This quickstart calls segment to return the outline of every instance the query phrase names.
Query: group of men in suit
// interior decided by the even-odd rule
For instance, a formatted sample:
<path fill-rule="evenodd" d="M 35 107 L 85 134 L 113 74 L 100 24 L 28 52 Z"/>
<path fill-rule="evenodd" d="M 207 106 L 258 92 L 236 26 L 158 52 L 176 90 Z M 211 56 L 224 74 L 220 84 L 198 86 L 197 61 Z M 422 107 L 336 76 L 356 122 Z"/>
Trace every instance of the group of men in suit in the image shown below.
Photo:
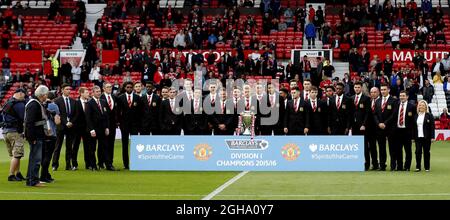
<path fill-rule="evenodd" d="M 309 79 L 304 79 L 302 92 L 295 84 L 290 89 L 282 88 L 277 93 L 275 85 L 269 83 L 265 89 L 261 84 L 256 84 L 256 93 L 252 93 L 252 87 L 247 84 L 241 87 L 235 86 L 230 93 L 217 82 L 210 83 L 208 94 L 204 95 L 202 89 L 194 88 L 192 80 L 185 78 L 182 92 L 170 87 L 161 88 L 160 95 L 156 94 L 154 85 L 150 82 L 145 84 L 144 94 L 142 90 L 142 83 L 125 82 L 123 86 L 124 92 L 117 97 L 111 93 L 113 85 L 105 83 L 103 89 L 95 86 L 92 90 L 93 97 L 89 98 L 89 91 L 82 86 L 79 90 L 79 100 L 70 99 L 70 86 L 63 86 L 63 94 L 55 102 L 61 110 L 62 125 L 58 130 L 53 169 L 57 169 L 62 140 L 66 137 L 66 169 L 78 169 L 77 157 L 80 140 L 83 140 L 86 168 L 91 169 L 105 168 L 109 170 L 115 170 L 113 165 L 115 134 L 117 126 L 121 131 L 123 166 L 129 170 L 129 135 L 212 135 L 238 135 L 242 132 L 239 123 L 242 112 L 249 111 L 256 115 L 252 131 L 254 135 L 350 135 L 363 135 L 365 140 L 365 169 L 369 170 L 371 163 L 373 170 L 386 170 L 386 142 L 388 142 L 391 161 L 391 170 L 409 170 L 411 165 L 411 143 L 415 113 L 415 106 L 408 102 L 408 94 L 402 90 L 399 100 L 389 95 L 389 85 L 381 85 L 381 97 L 377 87 L 371 88 L 370 97 L 363 94 L 361 81 L 354 83 L 355 96 L 349 97 L 344 94 L 344 84 L 338 83 L 334 86 L 327 86 L 325 98 L 320 98 L 318 88 L 312 85 Z M 405 163 L 403 163 L 403 148 L 406 154 Z M 96 149 L 98 162 L 95 158 Z"/>

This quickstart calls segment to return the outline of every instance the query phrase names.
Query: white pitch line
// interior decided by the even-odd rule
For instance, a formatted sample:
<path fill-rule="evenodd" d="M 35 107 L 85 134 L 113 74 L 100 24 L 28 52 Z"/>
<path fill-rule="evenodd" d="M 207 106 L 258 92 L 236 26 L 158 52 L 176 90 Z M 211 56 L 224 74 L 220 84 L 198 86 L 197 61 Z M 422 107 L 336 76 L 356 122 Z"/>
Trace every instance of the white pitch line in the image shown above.
<path fill-rule="evenodd" d="M 226 188 L 231 185 L 245 175 L 250 171 L 244 171 L 235 176 L 231 179 L 222 185 L 206 196 L 201 200 L 210 200 L 215 196 L 221 192 Z"/>
<path fill-rule="evenodd" d="M 450 193 L 420 193 L 416 194 L 412 193 L 406 193 L 404 194 L 301 194 L 297 195 L 293 194 L 288 195 L 290 194 L 282 195 L 284 194 L 274 195 L 260 195 L 262 194 L 256 195 L 248 195 L 244 194 L 234 195 L 216 195 L 219 197 L 400 197 L 421 196 L 450 196 Z"/>

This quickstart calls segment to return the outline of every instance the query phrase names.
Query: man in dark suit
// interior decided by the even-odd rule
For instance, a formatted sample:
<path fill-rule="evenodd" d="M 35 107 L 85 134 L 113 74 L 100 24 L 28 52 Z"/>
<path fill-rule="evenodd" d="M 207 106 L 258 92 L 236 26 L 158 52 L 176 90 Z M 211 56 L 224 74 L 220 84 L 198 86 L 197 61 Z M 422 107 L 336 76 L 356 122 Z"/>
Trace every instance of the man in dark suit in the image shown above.
<path fill-rule="evenodd" d="M 85 113 L 86 109 L 86 105 L 90 98 L 89 95 L 89 90 L 85 87 L 79 87 L 79 93 L 80 97 L 76 102 L 76 112 L 74 118 L 75 130 L 75 134 L 73 150 L 73 159 L 76 163 L 78 151 L 82 138 L 83 142 L 84 158 L 86 169 L 92 169 L 88 166 L 90 161 L 89 160 L 90 135 L 87 129 L 86 118 Z"/>
<path fill-rule="evenodd" d="M 353 103 L 351 110 L 351 125 L 352 135 L 364 135 L 364 144 L 365 166 L 365 170 L 369 170 L 370 166 L 370 152 L 369 148 L 368 139 L 365 135 L 366 135 L 366 130 L 367 122 L 369 117 L 370 105 L 370 98 L 366 96 L 362 93 L 362 82 L 354 82 L 354 86 L 355 95 L 351 99 Z"/>
<path fill-rule="evenodd" d="M 261 135 L 272 135 L 278 134 L 282 131 L 279 130 L 280 112 L 281 106 L 283 104 L 280 95 L 275 90 L 275 86 L 272 84 L 267 84 L 267 94 L 265 94 L 261 100 L 260 105 L 261 116 L 261 120 L 267 120 L 268 125 L 261 125 Z"/>
<path fill-rule="evenodd" d="M 344 86 L 341 82 L 336 85 L 336 95 L 329 100 L 329 111 L 330 117 L 329 126 L 331 130 L 331 135 L 347 135 L 350 128 L 351 123 L 350 114 L 350 99 L 343 94 L 344 90 Z"/>
<path fill-rule="evenodd" d="M 436 73 L 436 72 L 440 72 L 442 76 L 443 74 L 444 76 L 445 69 L 444 71 L 444 66 L 441 62 L 441 58 L 437 57 L 436 60 L 437 61 L 433 63 L 431 67 L 431 74 L 433 78 Z"/>
<path fill-rule="evenodd" d="M 285 88 L 281 88 L 280 90 L 279 103 L 280 107 L 279 108 L 279 117 L 277 125 L 277 129 L 275 135 L 284 135 L 284 120 L 286 113 L 289 95 L 289 90 Z"/>
<path fill-rule="evenodd" d="M 395 156 L 396 151 L 394 151 L 395 147 L 393 129 L 395 126 L 395 114 L 398 100 L 394 98 L 389 95 L 390 90 L 388 84 L 381 84 L 381 93 L 382 97 L 377 100 L 376 107 L 376 111 L 374 119 L 376 125 L 378 126 L 377 131 L 377 137 L 379 146 L 380 160 L 380 170 L 385 171 L 386 169 L 386 139 L 388 140 L 390 156 L 391 160 L 391 171 L 396 170 L 396 154 Z"/>
<path fill-rule="evenodd" d="M 106 145 L 105 143 L 106 148 L 105 149 L 108 155 L 111 160 L 111 163 L 113 163 L 114 155 L 115 140 L 117 124 L 118 120 L 118 103 L 117 98 L 116 96 L 112 94 L 112 84 L 110 83 L 105 83 L 103 86 L 104 93 L 100 96 L 100 99 L 104 101 L 108 106 L 109 134 L 106 138 Z"/>
<path fill-rule="evenodd" d="M 303 91 L 301 93 L 301 99 L 305 100 L 303 101 L 308 101 L 309 97 L 309 94 L 312 84 L 310 79 L 304 79 L 303 84 Z"/>
<path fill-rule="evenodd" d="M 372 170 L 378 170 L 379 168 L 378 160 L 377 143 L 377 132 L 378 126 L 379 125 L 375 124 L 374 118 L 376 114 L 376 103 L 379 98 L 380 94 L 378 87 L 374 87 L 370 89 L 370 101 L 369 99 L 370 106 L 370 110 L 368 114 L 368 116 L 365 127 L 365 140 L 367 143 L 370 154 L 372 166 Z M 365 150 L 366 164 L 370 161 L 367 157 L 366 151 Z"/>
<path fill-rule="evenodd" d="M 159 134 L 159 110 L 161 103 L 161 99 L 157 94 L 152 91 L 154 91 L 154 87 L 153 83 L 149 82 L 146 83 L 147 94 L 142 96 L 141 99 L 143 106 L 142 130 L 141 134 L 144 135 L 148 135 L 153 134 L 151 135 Z"/>
<path fill-rule="evenodd" d="M 184 118 L 183 116 L 184 121 L 183 126 L 184 124 L 184 135 L 208 135 L 208 118 L 204 111 L 202 101 L 202 90 L 198 88 L 194 90 L 194 96 L 190 103 L 186 106 L 183 106 L 184 114 Z"/>
<path fill-rule="evenodd" d="M 235 129 L 233 126 L 233 120 L 234 108 L 232 99 L 227 99 L 227 93 L 225 88 L 223 88 L 220 92 L 220 98 L 221 99 L 217 100 L 217 104 L 215 107 L 215 112 L 209 118 L 210 123 L 213 125 L 214 131 L 214 135 L 233 135 Z"/>
<path fill-rule="evenodd" d="M 396 157 L 397 171 L 403 171 L 401 170 L 409 171 L 411 166 L 412 156 L 412 147 L 411 149 L 413 135 L 414 119 L 415 119 L 416 109 L 414 105 L 408 102 L 408 95 L 406 91 L 400 91 L 398 107 L 396 107 L 396 112 L 394 113 L 396 118 L 396 122 L 394 131 L 395 135 L 395 152 Z M 405 162 L 403 165 L 403 147 L 405 151 Z"/>
<path fill-rule="evenodd" d="M 311 86 L 311 89 L 309 93 L 310 97 L 308 101 L 306 101 L 307 105 L 307 109 L 309 121 L 309 128 L 308 126 L 309 131 L 308 134 L 311 135 L 325 135 L 327 132 L 329 118 L 328 120 L 328 108 L 326 102 L 321 100 L 317 98 L 318 92 L 318 88 L 315 86 Z"/>
<path fill-rule="evenodd" d="M 123 94 L 117 99 L 118 103 L 118 115 L 120 126 L 122 138 L 122 152 L 124 168 L 129 169 L 129 153 L 128 146 L 130 133 L 132 135 L 138 135 L 141 122 L 141 117 L 142 107 L 140 97 L 136 94 L 133 93 L 133 82 L 125 82 L 124 85 L 125 89 L 125 93 Z"/>
<path fill-rule="evenodd" d="M 91 137 L 91 145 L 89 155 L 89 166 L 93 170 L 97 169 L 95 156 L 95 152 L 98 144 L 98 149 L 97 154 L 98 158 L 99 166 L 104 164 L 106 165 L 106 169 L 112 171 L 116 169 L 112 166 L 112 161 L 105 149 L 106 142 L 106 138 L 109 134 L 108 105 L 105 101 L 100 99 L 101 93 L 101 88 L 97 86 L 94 86 L 92 92 L 93 90 L 93 98 L 87 103 L 86 108 L 86 115 L 87 129 L 90 133 Z"/>
<path fill-rule="evenodd" d="M 250 85 L 245 85 L 243 88 L 243 97 L 238 101 L 237 105 L 237 109 L 238 117 L 245 111 L 250 111 L 255 117 L 254 134 L 259 136 L 260 132 L 260 118 L 259 103 L 256 97 L 252 97 L 251 94 L 251 89 Z M 243 132 L 242 129 L 241 132 Z"/>
<path fill-rule="evenodd" d="M 66 163 L 66 170 L 76 170 L 78 165 L 79 164 L 72 164 L 72 158 L 73 142 L 75 135 L 73 120 L 73 115 L 74 117 L 76 111 L 75 104 L 76 103 L 74 99 L 70 98 L 71 86 L 67 84 L 63 84 L 61 87 L 62 91 L 62 96 L 56 99 L 55 103 L 60 110 L 61 116 L 61 124 L 62 125 L 58 126 L 57 133 L 56 147 L 53 155 L 53 159 L 52 164 L 53 170 L 57 170 L 59 166 L 59 159 L 62 146 L 65 136 L 66 138 L 66 151 L 65 155 Z"/>
<path fill-rule="evenodd" d="M 180 135 L 181 133 L 183 122 L 183 112 L 181 107 L 179 98 L 177 98 L 177 92 L 174 88 L 170 88 L 169 93 L 169 98 L 161 102 L 161 107 L 159 112 L 160 126 L 161 130 L 161 134 L 168 135 Z"/>
<path fill-rule="evenodd" d="M 300 98 L 300 89 L 297 87 L 291 88 L 291 92 L 292 100 L 288 101 L 286 112 L 284 120 L 284 130 L 285 134 L 290 135 L 305 135 L 309 133 L 308 127 L 310 127 L 309 122 L 308 111 L 306 102 Z"/>

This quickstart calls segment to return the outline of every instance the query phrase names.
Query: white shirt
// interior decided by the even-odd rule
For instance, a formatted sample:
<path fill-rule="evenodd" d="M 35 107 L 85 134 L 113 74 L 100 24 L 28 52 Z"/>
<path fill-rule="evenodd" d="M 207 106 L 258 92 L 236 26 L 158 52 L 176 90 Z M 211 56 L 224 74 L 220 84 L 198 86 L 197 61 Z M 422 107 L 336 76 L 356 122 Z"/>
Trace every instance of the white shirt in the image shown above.
<path fill-rule="evenodd" d="M 111 94 L 104 93 L 106 100 L 106 101 L 108 104 L 109 106 L 109 100 L 108 102 L 109 98 L 111 102 L 111 111 L 114 107 L 114 101 L 111 95 Z"/>
<path fill-rule="evenodd" d="M 100 67 L 94 67 L 94 69 L 93 67 L 89 76 L 89 78 L 91 81 L 94 80 L 99 80 L 100 74 Z"/>
<path fill-rule="evenodd" d="M 399 35 L 400 37 L 400 30 L 398 29 L 394 29 L 390 31 L 391 41 L 396 42 L 400 40 Z"/>
<path fill-rule="evenodd" d="M 388 96 L 384 97 L 382 97 L 382 100 L 381 107 L 383 107 L 384 103 L 387 102 L 390 96 L 389 94 Z"/>
<path fill-rule="evenodd" d="M 79 67 L 73 67 L 71 70 L 72 75 L 73 73 L 73 80 L 80 80 L 81 72 L 81 68 Z"/>
<path fill-rule="evenodd" d="M 423 129 L 424 119 L 425 113 L 419 113 L 418 116 L 416 123 L 417 122 L 418 135 L 419 139 L 421 136 L 423 139 L 424 135 Z"/>
<path fill-rule="evenodd" d="M 403 102 L 405 103 L 400 103 L 399 108 L 398 116 L 397 127 L 400 128 L 405 128 L 406 112 L 407 102 Z M 403 104 L 403 124 L 401 127 L 400 122 L 400 114 L 402 106 Z"/>
<path fill-rule="evenodd" d="M 440 72 L 440 67 L 441 63 L 439 61 L 437 64 L 436 62 L 435 68 L 434 66 L 433 72 Z"/>
<path fill-rule="evenodd" d="M 133 93 L 130 94 L 126 93 L 125 93 L 127 102 L 128 104 L 128 97 L 130 97 L 130 102 L 133 103 Z"/>
<path fill-rule="evenodd" d="M 80 100 L 82 104 L 83 111 L 85 111 L 85 107 L 87 107 L 85 105 L 87 104 L 88 100 L 87 100 L 80 98 Z"/>

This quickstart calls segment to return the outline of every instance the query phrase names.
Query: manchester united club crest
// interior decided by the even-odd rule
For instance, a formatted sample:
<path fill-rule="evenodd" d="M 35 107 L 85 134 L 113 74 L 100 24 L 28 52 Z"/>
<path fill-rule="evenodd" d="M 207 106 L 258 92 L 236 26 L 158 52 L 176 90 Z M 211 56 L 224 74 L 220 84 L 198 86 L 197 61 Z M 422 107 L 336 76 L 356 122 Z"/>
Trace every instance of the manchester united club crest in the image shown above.
<path fill-rule="evenodd" d="M 196 159 L 201 161 L 205 161 L 209 159 L 212 155 L 213 151 L 212 152 L 212 147 L 207 144 L 199 144 L 197 145 L 196 145 L 193 151 L 193 153 Z"/>
<path fill-rule="evenodd" d="M 295 144 L 291 143 L 287 143 L 281 150 L 281 153 L 284 158 L 288 161 L 292 161 L 296 160 L 299 156 L 300 155 L 300 151 L 299 147 Z"/>

